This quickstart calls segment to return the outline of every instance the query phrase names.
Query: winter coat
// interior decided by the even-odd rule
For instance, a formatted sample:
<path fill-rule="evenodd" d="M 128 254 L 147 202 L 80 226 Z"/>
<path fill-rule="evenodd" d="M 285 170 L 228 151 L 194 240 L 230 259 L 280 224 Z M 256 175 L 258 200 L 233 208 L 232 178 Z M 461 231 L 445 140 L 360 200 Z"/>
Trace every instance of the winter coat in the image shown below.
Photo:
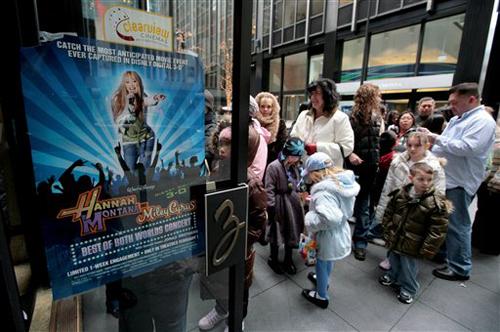
<path fill-rule="evenodd" d="M 267 234 L 267 241 L 279 245 L 284 243 L 288 246 L 293 247 L 299 243 L 300 235 L 304 228 L 304 213 L 301 201 L 296 186 L 289 181 L 286 170 L 282 162 L 277 159 L 270 163 L 266 171 L 265 180 L 265 186 L 267 194 L 267 208 L 269 217 L 269 221 L 271 225 L 269 234 Z M 298 181 L 300 176 L 297 169 L 294 167 L 289 171 L 296 176 L 293 179 Z"/>
<path fill-rule="evenodd" d="M 386 245 L 389 249 L 399 253 L 418 258 L 422 257 L 430 259 L 436 254 L 444 241 L 446 236 L 448 223 L 448 218 L 451 208 L 450 204 L 443 195 L 439 195 L 432 189 L 418 197 L 410 197 L 410 191 L 414 184 L 409 184 L 402 189 L 394 191 L 390 194 L 391 200 L 388 205 L 383 219 L 384 237 Z"/>
<path fill-rule="evenodd" d="M 250 167 L 255 174 L 261 181 L 264 179 L 264 175 L 267 163 L 268 147 L 268 143 L 270 138 L 270 134 L 268 130 L 261 126 L 259 122 L 255 119 L 252 119 L 253 126 L 259 134 L 261 139 L 260 139 L 258 148 L 257 153 L 254 158 Z"/>
<path fill-rule="evenodd" d="M 355 181 L 354 172 L 347 170 L 335 175 L 334 178 L 327 178 L 320 182 L 313 185 L 311 192 L 311 201 L 309 207 L 309 211 L 305 217 L 305 224 L 308 231 L 315 234 L 318 247 L 318 253 L 317 257 L 322 260 L 339 260 L 349 255 L 351 251 L 351 231 L 347 219 L 352 216 L 354 206 L 355 198 L 361 188 Z"/>
<path fill-rule="evenodd" d="M 300 113 L 295 124 L 292 129 L 289 137 L 297 137 L 303 140 L 307 144 L 316 144 L 317 148 L 317 152 L 323 152 L 330 156 L 335 166 L 343 167 L 344 158 L 352 153 L 354 145 L 354 134 L 347 115 L 343 112 L 339 110 L 334 111 L 333 115 L 329 117 L 321 116 L 315 120 L 313 111 L 309 110 Z M 343 155 L 342 154 L 340 146 L 343 148 Z"/>
<path fill-rule="evenodd" d="M 259 178 L 250 168 L 248 168 L 247 175 L 248 179 L 247 183 L 249 192 L 248 211 L 247 246 L 247 250 L 245 262 L 245 288 L 247 289 L 251 286 L 253 278 L 253 269 L 255 257 L 255 252 L 253 249 L 253 244 L 258 241 L 265 229 L 266 219 L 267 221 L 266 205 L 267 197 L 266 192 L 261 180 Z"/>
<path fill-rule="evenodd" d="M 350 122 L 353 129 L 355 139 L 353 152 L 359 156 L 363 161 L 363 163 L 356 167 L 367 167 L 376 168 L 379 161 L 379 141 L 380 133 L 383 121 L 381 117 L 373 116 L 369 123 L 366 124 L 361 122 L 360 115 L 357 118 L 351 115 Z"/>
<path fill-rule="evenodd" d="M 395 155 L 389 169 L 377 207 L 375 217 L 378 222 L 381 222 L 387 205 L 390 199 L 388 195 L 393 191 L 402 187 L 410 182 L 409 178 L 411 164 L 409 154 L 405 150 L 405 152 Z M 444 167 L 445 160 L 441 158 L 437 158 L 432 152 L 426 151 L 425 157 L 420 162 L 424 162 L 433 168 L 434 172 L 433 184 L 435 189 L 438 194 L 445 195 L 446 185 Z"/>

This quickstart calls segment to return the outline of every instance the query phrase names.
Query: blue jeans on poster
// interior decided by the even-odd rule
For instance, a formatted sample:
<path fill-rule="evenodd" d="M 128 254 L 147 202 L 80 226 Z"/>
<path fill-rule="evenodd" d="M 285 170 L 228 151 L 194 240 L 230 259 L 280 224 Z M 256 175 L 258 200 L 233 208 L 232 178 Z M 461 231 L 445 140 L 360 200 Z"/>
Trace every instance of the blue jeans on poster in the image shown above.
<path fill-rule="evenodd" d="M 391 266 L 390 270 L 388 272 L 389 277 L 396 282 L 396 284 L 400 285 L 401 289 L 414 296 L 415 296 L 419 288 L 419 284 L 416 278 L 418 271 L 418 259 L 413 257 L 408 256 L 399 254 L 389 250 L 388 256 Z"/>
<path fill-rule="evenodd" d="M 334 261 L 332 260 L 324 261 L 326 260 L 317 259 L 316 265 L 315 267 L 316 271 L 317 283 L 316 290 L 318 293 L 318 295 L 324 298 L 329 299 L 328 291 L 328 287 L 329 277 L 334 266 Z"/>
<path fill-rule="evenodd" d="M 468 210 L 468 208 L 471 203 L 473 196 L 471 196 L 461 187 L 446 190 L 446 197 L 452 202 L 454 209 L 452 213 L 449 217 L 448 232 L 447 230 L 446 243 L 447 259 L 448 267 L 454 272 L 463 276 L 469 276 L 472 268 L 471 251 L 471 241 L 472 225 Z"/>
<path fill-rule="evenodd" d="M 143 164 L 145 168 L 149 168 L 151 165 L 152 155 L 154 147 L 155 138 L 151 137 L 150 139 L 136 143 L 123 145 L 124 160 L 128 167 L 130 171 L 134 171 L 138 162 Z"/>

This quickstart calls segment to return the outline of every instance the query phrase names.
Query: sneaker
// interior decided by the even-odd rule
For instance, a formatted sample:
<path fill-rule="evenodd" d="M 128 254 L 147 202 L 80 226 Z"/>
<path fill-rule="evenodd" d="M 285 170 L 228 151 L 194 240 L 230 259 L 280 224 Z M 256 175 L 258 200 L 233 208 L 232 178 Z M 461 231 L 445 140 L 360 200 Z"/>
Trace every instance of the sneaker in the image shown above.
<path fill-rule="evenodd" d="M 282 268 L 281 264 L 277 261 L 273 260 L 274 259 L 269 258 L 267 262 L 269 266 L 276 274 L 284 274 L 283 268 Z"/>
<path fill-rule="evenodd" d="M 374 237 L 374 238 L 367 239 L 369 240 L 367 241 L 375 245 L 384 247 L 386 243 L 385 242 L 383 239 Z"/>
<path fill-rule="evenodd" d="M 379 283 L 384 286 L 392 286 L 394 284 L 394 280 L 393 280 L 388 276 L 390 275 L 385 274 L 378 278 Z"/>
<path fill-rule="evenodd" d="M 224 330 L 224 332 L 228 332 L 229 330 L 229 326 L 228 328 L 227 323 Z M 241 330 L 244 331 L 244 327 L 245 323 L 244 325 L 244 319 L 242 322 L 242 326 Z"/>
<path fill-rule="evenodd" d="M 389 271 L 391 267 L 390 263 L 388 258 L 385 259 L 378 264 L 379 268 L 385 271 Z"/>
<path fill-rule="evenodd" d="M 228 314 L 222 315 L 219 314 L 215 308 L 213 308 L 207 315 L 203 317 L 199 320 L 198 325 L 200 330 L 209 330 L 214 328 L 220 322 L 228 317 Z"/>
<path fill-rule="evenodd" d="M 403 303 L 406 304 L 411 304 L 413 301 L 413 296 L 410 294 L 402 290 L 401 290 L 397 296 L 398 300 Z"/>
<path fill-rule="evenodd" d="M 355 259 L 362 261 L 364 261 L 366 258 L 366 249 L 362 248 L 357 248 L 353 249 Z"/>
<path fill-rule="evenodd" d="M 327 299 L 320 298 L 317 292 L 313 290 L 304 289 L 301 294 L 310 302 L 314 304 L 323 309 L 327 308 L 329 304 L 329 300 Z"/>
<path fill-rule="evenodd" d="M 118 319 L 120 314 L 119 309 L 119 301 L 117 300 L 113 300 L 106 303 L 106 312 L 112 315 L 113 317 Z"/>

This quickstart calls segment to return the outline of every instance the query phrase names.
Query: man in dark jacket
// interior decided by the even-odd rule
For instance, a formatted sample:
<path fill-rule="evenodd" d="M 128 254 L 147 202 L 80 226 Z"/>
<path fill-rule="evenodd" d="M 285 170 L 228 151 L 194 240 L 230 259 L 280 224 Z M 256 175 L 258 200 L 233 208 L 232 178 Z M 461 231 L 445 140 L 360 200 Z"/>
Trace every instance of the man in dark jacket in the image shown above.
<path fill-rule="evenodd" d="M 438 251 L 446 236 L 450 206 L 449 202 L 442 196 L 435 194 L 433 187 L 433 168 L 425 163 L 416 163 L 410 169 L 410 177 L 411 183 L 402 189 L 391 193 L 392 198 L 386 209 L 383 220 L 384 234 L 384 239 L 389 250 L 390 270 L 378 280 L 384 286 L 395 286 L 401 289 L 397 297 L 402 303 L 411 304 L 420 286 L 416 278 L 418 270 L 417 258 L 432 258 Z"/>
<path fill-rule="evenodd" d="M 433 98 L 429 97 L 424 97 L 419 100 L 418 104 L 418 108 L 416 120 L 416 124 L 418 127 L 422 127 L 426 128 L 433 133 L 437 134 L 441 134 L 445 126 L 446 122 L 444 116 L 438 113 L 435 113 L 435 102 Z"/>

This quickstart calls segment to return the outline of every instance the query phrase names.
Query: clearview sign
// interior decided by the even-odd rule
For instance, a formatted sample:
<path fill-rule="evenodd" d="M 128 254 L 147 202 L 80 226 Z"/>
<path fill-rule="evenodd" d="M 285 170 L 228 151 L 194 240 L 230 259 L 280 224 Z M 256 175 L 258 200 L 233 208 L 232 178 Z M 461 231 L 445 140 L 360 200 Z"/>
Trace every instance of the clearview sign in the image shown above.
<path fill-rule="evenodd" d="M 105 13 L 103 20 L 103 38 L 105 41 L 148 48 L 166 51 L 173 51 L 172 18 L 159 15 L 127 7 L 119 6 L 115 6 L 108 9 Z"/>

